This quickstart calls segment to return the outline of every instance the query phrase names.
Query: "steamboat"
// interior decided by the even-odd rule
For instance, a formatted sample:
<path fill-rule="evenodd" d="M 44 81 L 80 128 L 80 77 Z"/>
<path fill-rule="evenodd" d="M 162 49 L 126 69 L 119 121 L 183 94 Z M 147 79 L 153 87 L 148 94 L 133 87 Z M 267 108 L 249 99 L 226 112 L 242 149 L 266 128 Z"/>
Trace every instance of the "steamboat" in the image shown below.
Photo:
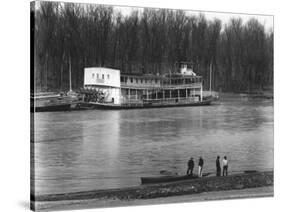
<path fill-rule="evenodd" d="M 120 74 L 120 70 L 101 67 L 89 67 L 84 69 L 84 86 L 83 91 L 79 91 L 83 94 L 83 103 L 98 109 L 122 109 L 143 108 L 166 107 L 193 106 L 202 106 L 211 104 L 212 98 L 203 98 L 203 84 L 202 77 L 193 72 L 192 63 L 184 62 L 180 62 L 178 65 L 178 72 L 163 75 L 141 74 L 128 74 L 124 73 Z"/>

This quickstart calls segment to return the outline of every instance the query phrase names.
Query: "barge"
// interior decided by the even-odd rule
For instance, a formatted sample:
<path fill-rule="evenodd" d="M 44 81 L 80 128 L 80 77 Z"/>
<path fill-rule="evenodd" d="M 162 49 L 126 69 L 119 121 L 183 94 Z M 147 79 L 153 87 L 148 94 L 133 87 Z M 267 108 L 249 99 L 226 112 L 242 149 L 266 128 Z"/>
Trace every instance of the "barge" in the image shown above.
<path fill-rule="evenodd" d="M 144 108 L 167 107 L 192 106 L 201 106 L 210 105 L 213 99 L 203 97 L 203 81 L 201 76 L 197 76 L 193 71 L 191 63 L 185 62 L 180 62 L 177 72 L 161 75 L 124 73 L 120 74 L 120 70 L 101 67 L 93 67 L 85 68 L 84 73 L 84 86 L 83 91 L 79 91 L 84 95 L 84 103 L 98 109 L 123 109 Z"/>
<path fill-rule="evenodd" d="M 71 110 L 76 106 L 77 102 L 78 101 L 76 97 L 69 95 L 61 93 L 54 93 L 48 92 L 50 93 L 45 92 L 47 93 L 32 94 L 30 98 L 30 111 L 33 112 L 38 112 L 63 111 L 67 111 Z"/>

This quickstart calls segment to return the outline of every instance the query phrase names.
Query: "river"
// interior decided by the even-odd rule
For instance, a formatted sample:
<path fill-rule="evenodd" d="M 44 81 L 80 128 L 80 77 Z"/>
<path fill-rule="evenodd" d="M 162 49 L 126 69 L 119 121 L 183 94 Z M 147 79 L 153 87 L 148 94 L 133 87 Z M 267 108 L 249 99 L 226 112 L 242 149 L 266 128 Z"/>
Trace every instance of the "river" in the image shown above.
<path fill-rule="evenodd" d="M 273 170 L 273 158 L 274 149 L 273 134 L 273 100 L 268 100 L 247 98 L 236 95 L 224 96 L 219 101 L 210 106 L 196 107 L 186 107 L 143 109 L 105 111 L 97 110 L 62 112 L 53 112 L 35 113 L 35 140 L 34 144 L 35 174 L 34 178 L 36 187 L 35 194 L 43 194 L 60 193 L 124 187 L 139 185 L 141 176 L 159 176 L 161 170 L 182 174 L 186 173 L 186 164 L 189 157 L 194 157 L 196 165 L 195 170 L 196 172 L 199 155 L 204 158 L 204 172 L 214 172 L 216 156 L 227 156 L 229 160 L 229 171 L 254 170 Z"/>

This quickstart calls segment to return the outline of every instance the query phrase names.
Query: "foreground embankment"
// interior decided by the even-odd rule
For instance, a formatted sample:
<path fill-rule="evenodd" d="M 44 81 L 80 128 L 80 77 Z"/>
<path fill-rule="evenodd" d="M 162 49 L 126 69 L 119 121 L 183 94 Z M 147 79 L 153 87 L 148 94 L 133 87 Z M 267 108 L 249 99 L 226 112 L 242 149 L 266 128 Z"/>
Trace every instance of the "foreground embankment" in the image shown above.
<path fill-rule="evenodd" d="M 100 190 L 80 192 L 59 194 L 55 194 L 36 196 L 37 197 L 31 196 L 32 200 L 43 202 L 50 201 L 80 200 L 95 199 L 116 199 L 123 200 L 146 199 L 164 197 L 180 195 L 185 195 L 196 194 L 204 192 L 219 191 L 232 190 L 239 189 L 254 188 L 268 186 L 273 186 L 273 172 L 271 171 L 269 172 L 260 172 L 245 174 L 238 174 L 232 175 L 225 177 L 207 177 L 199 179 L 182 181 L 170 183 L 164 183 L 155 185 L 144 185 L 133 187 L 116 189 Z"/>
<path fill-rule="evenodd" d="M 237 190 L 226 190 L 220 191 L 204 192 L 196 194 L 165 197 L 146 199 L 123 200 L 115 199 L 96 199 L 76 200 L 54 201 L 36 202 L 36 210 L 41 211 L 67 210 L 84 209 L 94 208 L 115 207 L 126 206 L 149 205 L 157 204 L 180 203 L 219 200 L 248 198 L 271 197 L 273 196 L 273 186 L 263 186 L 265 187 L 248 188 Z"/>

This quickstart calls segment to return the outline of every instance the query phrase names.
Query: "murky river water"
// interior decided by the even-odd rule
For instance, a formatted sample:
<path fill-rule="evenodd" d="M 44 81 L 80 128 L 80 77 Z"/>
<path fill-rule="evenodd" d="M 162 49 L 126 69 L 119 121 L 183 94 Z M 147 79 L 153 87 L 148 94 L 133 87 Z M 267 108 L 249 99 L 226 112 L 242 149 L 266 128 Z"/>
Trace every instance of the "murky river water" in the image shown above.
<path fill-rule="evenodd" d="M 36 113 L 35 118 L 35 175 L 36 193 L 40 194 L 69 192 L 123 187 L 139 185 L 141 176 L 157 176 L 161 170 L 165 170 L 182 174 L 186 172 L 186 162 L 191 156 L 195 158 L 195 170 L 197 171 L 198 156 L 202 156 L 205 160 L 204 171 L 215 172 L 215 160 L 217 155 L 227 155 L 229 160 L 229 170 L 234 171 L 251 169 L 262 170 L 273 169 L 273 100 L 249 99 L 233 97 L 222 97 L 220 101 L 211 106 L 197 107 L 186 107 L 154 109 L 103 111 L 96 110 L 84 111 Z"/>

